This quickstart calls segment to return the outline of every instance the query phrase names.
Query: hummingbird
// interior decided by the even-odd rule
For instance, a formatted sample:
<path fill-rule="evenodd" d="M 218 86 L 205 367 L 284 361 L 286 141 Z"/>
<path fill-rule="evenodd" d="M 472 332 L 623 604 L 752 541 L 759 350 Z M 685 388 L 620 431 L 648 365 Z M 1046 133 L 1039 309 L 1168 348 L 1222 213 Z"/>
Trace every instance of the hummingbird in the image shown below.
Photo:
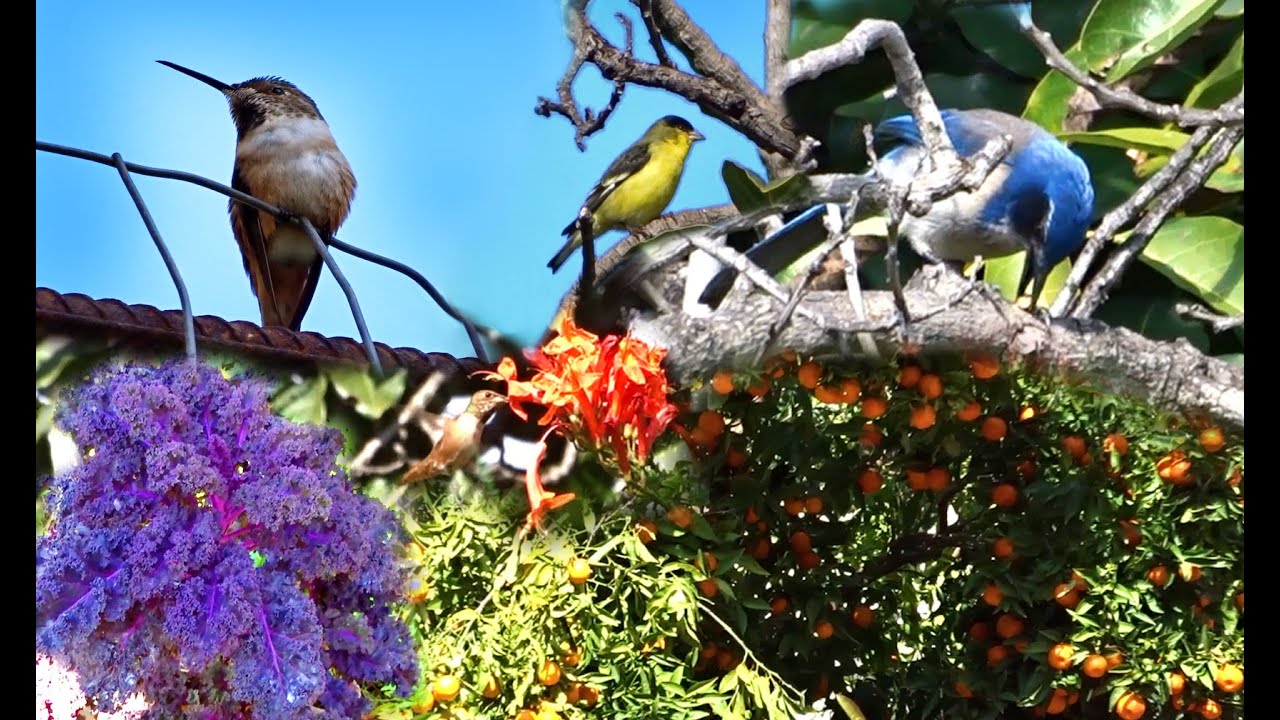
<path fill-rule="evenodd" d="M 470 462 L 478 452 L 483 429 L 488 419 L 508 400 L 504 395 L 490 390 L 481 390 L 474 392 L 466 408 L 458 417 L 445 419 L 439 441 L 433 446 L 427 457 L 411 466 L 399 482 L 404 485 L 450 473 Z"/>
<path fill-rule="evenodd" d="M 331 237 L 348 216 L 357 184 L 348 161 L 337 146 L 328 125 L 314 101 L 294 84 L 275 76 L 255 78 L 233 85 L 162 59 L 160 63 L 214 87 L 226 96 L 238 135 L 231 186 L 285 211 L 309 219 L 323 240 Z M 322 269 L 322 260 L 303 227 L 283 221 L 233 200 L 228 203 L 231 225 L 260 308 L 263 326 L 284 326 L 297 331 L 314 294 Z"/>

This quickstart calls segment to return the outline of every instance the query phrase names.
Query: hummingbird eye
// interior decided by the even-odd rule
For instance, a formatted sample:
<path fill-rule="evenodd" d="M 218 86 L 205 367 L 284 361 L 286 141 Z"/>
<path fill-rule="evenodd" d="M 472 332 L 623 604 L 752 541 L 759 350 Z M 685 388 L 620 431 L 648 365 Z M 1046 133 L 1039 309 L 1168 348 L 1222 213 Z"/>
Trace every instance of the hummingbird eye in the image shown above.
<path fill-rule="evenodd" d="M 284 88 L 279 86 L 273 86 L 272 89 L 272 93 L 278 95 L 283 95 L 285 92 Z"/>

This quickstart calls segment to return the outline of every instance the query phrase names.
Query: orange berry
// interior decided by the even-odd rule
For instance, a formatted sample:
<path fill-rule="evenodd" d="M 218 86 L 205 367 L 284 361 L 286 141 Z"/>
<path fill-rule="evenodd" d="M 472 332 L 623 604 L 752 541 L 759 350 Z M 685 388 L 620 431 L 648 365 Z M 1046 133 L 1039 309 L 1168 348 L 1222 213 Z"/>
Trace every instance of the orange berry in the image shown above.
<path fill-rule="evenodd" d="M 580 689 L 580 699 L 582 704 L 589 708 L 591 708 L 598 704 L 600 692 L 595 688 L 588 685 L 582 685 Z"/>
<path fill-rule="evenodd" d="M 538 669 L 536 674 L 538 682 L 545 686 L 550 686 L 555 685 L 561 680 L 561 670 L 558 664 L 552 660 L 546 660 Z"/>
<path fill-rule="evenodd" d="M 791 605 L 788 597 L 784 595 L 781 595 L 774 598 L 770 601 L 770 606 L 771 612 L 775 615 L 781 615 L 787 611 Z"/>
<path fill-rule="evenodd" d="M 1141 532 L 1137 529 L 1135 520 L 1120 520 L 1118 523 L 1124 536 L 1124 543 L 1130 550 L 1135 549 L 1141 544 L 1142 540 Z"/>
<path fill-rule="evenodd" d="M 868 419 L 874 419 L 883 416 L 887 410 L 887 402 L 882 398 L 873 396 L 862 398 L 861 414 Z"/>
<path fill-rule="evenodd" d="M 927 472 L 916 469 L 908 468 L 906 472 L 908 487 L 914 491 L 923 491 L 927 490 L 929 486 Z"/>
<path fill-rule="evenodd" d="M 1014 506 L 1017 502 L 1019 494 L 1017 488 L 1013 485 L 1006 482 L 995 487 L 992 492 L 992 502 L 998 506 L 1006 508 Z"/>
<path fill-rule="evenodd" d="M 797 371 L 797 378 L 800 385 L 807 389 L 812 390 L 817 387 L 822 375 L 822 366 L 813 361 L 809 361 L 800 365 Z"/>
<path fill-rule="evenodd" d="M 856 378 L 850 377 L 842 380 L 839 385 L 843 403 L 852 404 L 857 402 L 861 395 L 861 384 Z"/>
<path fill-rule="evenodd" d="M 701 558 L 695 558 L 693 564 L 699 570 L 709 574 L 714 573 L 717 569 L 719 564 L 718 559 L 712 552 L 703 552 Z"/>
<path fill-rule="evenodd" d="M 761 561 L 768 559 L 771 554 L 771 540 L 766 536 L 757 539 L 752 543 L 748 553 L 756 560 Z"/>
<path fill-rule="evenodd" d="M 975 642 L 985 642 L 990 639 L 991 632 L 991 628 L 989 624 L 984 622 L 975 622 L 970 628 L 968 634 L 969 638 Z"/>
<path fill-rule="evenodd" d="M 437 677 L 432 684 L 432 694 L 435 700 L 439 702 L 448 702 L 454 700 L 459 694 L 461 687 L 461 681 L 457 676 L 450 674 L 445 674 Z"/>
<path fill-rule="evenodd" d="M 816 552 L 809 552 L 797 556 L 797 565 L 804 570 L 809 570 L 815 568 L 821 564 L 821 558 Z"/>
<path fill-rule="evenodd" d="M 947 469 L 941 466 L 937 466 L 930 469 L 927 473 L 927 485 L 929 490 L 936 491 L 940 491 L 945 490 L 950 483 L 950 475 Z"/>
<path fill-rule="evenodd" d="M 722 370 L 715 373 L 711 382 L 712 389 L 719 394 L 726 395 L 732 393 L 734 386 L 734 375 L 732 371 L 726 370 Z"/>
<path fill-rule="evenodd" d="M 1098 654 L 1091 654 L 1085 658 L 1082 664 L 1081 669 L 1084 674 L 1091 678 L 1100 678 L 1104 676 L 1109 669 L 1106 658 Z"/>
<path fill-rule="evenodd" d="M 968 403 L 956 412 L 956 418 L 964 422 L 971 422 L 975 420 L 981 415 L 982 407 L 980 403 L 975 400 L 970 400 Z"/>
<path fill-rule="evenodd" d="M 969 699 L 974 697 L 974 693 L 963 681 L 957 680 L 953 686 L 955 693 L 962 698 Z"/>
<path fill-rule="evenodd" d="M 824 507 L 822 499 L 817 496 L 809 496 L 804 500 L 805 511 L 810 514 L 816 514 L 821 513 Z"/>
<path fill-rule="evenodd" d="M 707 433 L 713 438 L 717 438 L 724 432 L 725 426 L 725 420 L 722 414 L 715 410 L 705 410 L 699 414 L 697 421 L 697 428 Z"/>
<path fill-rule="evenodd" d="M 987 664 L 991 667 L 995 667 L 1008 658 L 1009 653 L 1009 649 L 1002 645 L 994 645 L 987 649 L 986 657 L 987 655 Z"/>
<path fill-rule="evenodd" d="M 861 491 L 865 494 L 873 494 L 879 491 L 883 485 L 883 478 L 881 474 L 874 469 L 868 468 L 860 472 L 857 481 L 858 485 Z"/>
<path fill-rule="evenodd" d="M 1161 478 L 1175 485 L 1188 485 L 1195 479 L 1191 476 L 1191 462 L 1186 456 L 1185 452 L 1181 450 L 1175 450 L 1157 460 L 1156 467 L 1158 473 Z"/>
<path fill-rule="evenodd" d="M 1243 613 L 1244 598 L 1244 594 L 1242 590 L 1241 592 L 1236 595 L 1235 600 L 1235 604 L 1239 612 Z"/>
<path fill-rule="evenodd" d="M 1067 694 L 1065 690 L 1058 688 L 1054 690 L 1052 695 L 1045 707 L 1047 714 L 1052 715 L 1058 715 L 1063 713 L 1067 707 Z"/>
<path fill-rule="evenodd" d="M 936 412 L 932 405 L 925 404 L 912 407 L 910 417 L 910 424 L 914 429 L 924 430 L 933 426 L 936 421 Z"/>
<path fill-rule="evenodd" d="M 713 641 L 709 641 L 702 645 L 699 652 L 699 659 L 705 661 L 713 660 L 717 655 L 719 651 L 718 645 Z"/>
<path fill-rule="evenodd" d="M 866 423 L 862 428 L 859 437 L 859 443 L 864 446 L 873 448 L 878 446 L 884 441 L 884 433 L 872 423 Z"/>
<path fill-rule="evenodd" d="M 869 628 L 874 621 L 875 614 L 873 610 L 865 605 L 858 605 L 853 611 L 851 617 L 854 624 L 864 629 Z"/>
<path fill-rule="evenodd" d="M 1056 585 L 1053 591 L 1053 597 L 1056 602 L 1064 607 L 1071 609 L 1076 607 L 1080 600 L 1080 591 L 1074 587 L 1072 583 L 1061 583 Z"/>
<path fill-rule="evenodd" d="M 835 630 L 833 624 L 829 621 L 823 620 L 818 622 L 815 626 L 814 632 L 818 639 L 825 640 L 833 636 Z"/>
<path fill-rule="evenodd" d="M 667 513 L 666 517 L 672 524 L 682 529 L 687 529 L 693 524 L 694 516 L 693 511 L 686 506 L 673 506 Z"/>
<path fill-rule="evenodd" d="M 1017 419 L 1024 422 L 1033 419 L 1037 415 L 1037 411 L 1035 407 L 1028 405 L 1020 408 Z"/>
<path fill-rule="evenodd" d="M 1034 461 L 1030 459 L 1024 459 L 1015 464 L 1015 470 L 1019 476 L 1025 481 L 1030 481 L 1034 478 L 1036 471 L 1036 465 Z"/>
<path fill-rule="evenodd" d="M 1079 459 L 1087 452 L 1087 447 L 1085 439 L 1077 435 L 1070 435 L 1063 438 L 1061 442 L 1062 446 L 1073 459 Z"/>
<path fill-rule="evenodd" d="M 996 357 L 984 353 L 971 356 L 970 361 L 971 372 L 974 377 L 981 380 L 986 380 L 996 376 L 999 371 L 999 361 Z"/>
<path fill-rule="evenodd" d="M 747 461 L 747 457 L 744 451 L 737 447 L 732 446 L 726 451 L 725 461 L 726 467 L 736 470 L 745 466 Z"/>
<path fill-rule="evenodd" d="M 1104 438 L 1102 445 L 1104 451 L 1111 453 L 1113 452 L 1122 456 L 1128 453 L 1128 440 L 1123 434 L 1117 433 L 1111 433 Z"/>
<path fill-rule="evenodd" d="M 1123 653 L 1118 651 L 1114 651 L 1105 655 L 1109 669 L 1116 667 L 1123 663 L 1124 657 Z"/>
<path fill-rule="evenodd" d="M 1014 553 L 1014 545 L 1012 541 L 1006 537 L 996 539 L 992 546 L 992 551 L 994 556 L 999 559 L 1008 559 L 1013 557 Z"/>
<path fill-rule="evenodd" d="M 1181 579 L 1187 582 L 1196 582 L 1200 580 L 1203 574 L 1201 568 L 1197 565 L 1188 563 L 1184 563 L 1179 566 L 1178 574 Z"/>
<path fill-rule="evenodd" d="M 917 386 L 917 390 L 927 399 L 935 399 L 942 395 L 943 389 L 943 384 L 941 379 L 938 375 L 932 374 L 928 374 L 921 377 Z"/>
<path fill-rule="evenodd" d="M 491 673 L 486 673 L 482 678 L 479 684 L 481 688 L 481 695 L 487 699 L 493 699 L 498 697 L 501 692 L 501 687 L 495 675 Z"/>
<path fill-rule="evenodd" d="M 1152 584 L 1158 588 L 1162 588 L 1167 585 L 1169 578 L 1169 571 L 1164 565 L 1156 565 L 1149 569 L 1147 573 L 1147 578 Z"/>
<path fill-rule="evenodd" d="M 590 564 L 586 559 L 575 557 L 568 562 L 567 571 L 569 582 L 575 585 L 582 585 L 592 576 L 592 570 Z"/>
<path fill-rule="evenodd" d="M 414 702 L 410 710 L 415 714 L 424 714 L 429 713 L 434 709 L 435 703 L 434 695 L 428 692 Z"/>
<path fill-rule="evenodd" d="M 1174 696 L 1180 695 L 1185 690 L 1186 679 L 1180 672 L 1171 672 L 1168 679 L 1170 694 Z"/>
<path fill-rule="evenodd" d="M 802 530 L 797 530 L 791 534 L 789 541 L 790 546 L 793 552 L 797 554 L 804 554 L 812 551 L 812 540 L 808 533 Z"/>
<path fill-rule="evenodd" d="M 993 583 L 987 585 L 982 592 L 982 598 L 985 603 L 992 607 L 998 607 L 1004 599 L 1003 592 L 998 585 Z"/>
<path fill-rule="evenodd" d="M 917 365 L 905 365 L 900 370 L 898 376 L 898 385 L 904 388 L 913 388 L 918 384 L 922 376 L 922 371 Z"/>
<path fill-rule="evenodd" d="M 771 387 L 771 379 L 766 375 L 753 380 L 747 387 L 747 391 L 752 397 L 759 398 L 767 394 Z"/>
<path fill-rule="evenodd" d="M 844 397 L 839 386 L 835 385 L 823 384 L 817 386 L 814 390 L 814 397 L 824 404 L 842 404 L 844 401 Z"/>
<path fill-rule="evenodd" d="M 1203 449 L 1207 452 L 1212 453 L 1216 453 L 1222 449 L 1225 445 L 1225 438 L 1220 428 L 1216 426 L 1212 426 L 1204 429 L 1199 433 L 1199 441 Z"/>
<path fill-rule="evenodd" d="M 712 578 L 708 578 L 695 583 L 700 593 L 709 598 L 715 598 L 718 594 L 718 584 Z"/>
<path fill-rule="evenodd" d="M 723 672 L 733 669 L 740 662 L 740 658 L 737 653 L 724 648 L 718 652 L 716 659 L 717 668 Z"/>
<path fill-rule="evenodd" d="M 797 516 L 804 511 L 804 501 L 797 497 L 789 497 L 784 500 L 784 509 L 787 514 L 793 516 Z"/>
<path fill-rule="evenodd" d="M 1016 640 L 1013 644 L 1013 649 L 1020 654 L 1025 653 L 1026 648 L 1030 642 L 1029 638 L 1023 637 Z"/>
<path fill-rule="evenodd" d="M 1221 717 L 1222 709 L 1219 703 L 1215 700 L 1207 697 L 1199 707 L 1199 712 L 1202 718 L 1206 720 L 1216 720 Z"/>
<path fill-rule="evenodd" d="M 745 524 L 750 525 L 754 524 L 760 520 L 754 504 L 748 506 L 744 514 L 744 520 Z"/>
<path fill-rule="evenodd" d="M 567 642 L 562 642 L 560 648 L 563 653 L 561 662 L 564 666 L 573 667 L 577 667 L 581 661 L 581 652 L 578 648 L 574 647 Z"/>
<path fill-rule="evenodd" d="M 1221 691 L 1225 693 L 1234 693 L 1240 690 L 1243 685 L 1243 671 L 1237 666 L 1231 663 L 1227 663 L 1220 666 L 1214 674 L 1215 686 Z"/>
<path fill-rule="evenodd" d="M 1072 665 L 1072 657 L 1075 652 L 1074 647 L 1067 643 L 1062 643 L 1052 646 L 1047 654 L 1048 664 L 1052 667 L 1059 670 L 1064 670 L 1069 669 Z"/>
<path fill-rule="evenodd" d="M 1131 690 L 1121 695 L 1117 700 L 1115 707 L 1116 714 L 1123 720 L 1140 720 L 1144 715 L 1146 708 L 1145 700 L 1139 695 Z"/>
<path fill-rule="evenodd" d="M 1003 439 L 1007 433 L 1007 423 L 1004 419 L 997 416 L 989 416 L 981 423 L 980 433 L 983 438 L 992 442 L 997 442 Z"/>
<path fill-rule="evenodd" d="M 793 349 L 788 348 L 783 350 L 779 355 L 779 359 L 786 364 L 793 365 L 798 361 L 798 357 L 796 351 Z"/>
<path fill-rule="evenodd" d="M 998 636 L 1006 640 L 1015 638 L 1023 632 L 1025 624 L 1021 618 L 1009 613 L 1001 615 L 997 620 L 996 625 L 996 632 Z"/>

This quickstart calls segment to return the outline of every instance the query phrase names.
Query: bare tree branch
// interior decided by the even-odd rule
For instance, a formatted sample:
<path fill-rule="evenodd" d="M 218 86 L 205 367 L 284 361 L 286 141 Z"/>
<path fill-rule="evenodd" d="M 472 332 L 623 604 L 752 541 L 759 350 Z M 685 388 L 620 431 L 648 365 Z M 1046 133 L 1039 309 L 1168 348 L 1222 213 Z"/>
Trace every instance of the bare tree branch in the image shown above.
<path fill-rule="evenodd" d="M 654 20 L 665 38 L 669 41 L 685 56 L 693 70 L 703 76 L 714 80 L 725 88 L 739 92 L 748 103 L 761 106 L 768 106 L 768 98 L 743 70 L 733 58 L 723 52 L 698 24 L 694 22 L 676 0 L 649 0 L 652 4 Z M 780 123 L 784 120 L 780 114 L 775 120 Z"/>
<path fill-rule="evenodd" d="M 1208 324 L 1214 333 L 1220 333 L 1244 325 L 1244 313 L 1232 316 L 1226 316 L 1215 313 L 1204 307 L 1197 304 L 1184 302 L 1175 304 L 1174 309 L 1181 317 L 1191 320 L 1199 321 Z"/>
<path fill-rule="evenodd" d="M 672 68 L 676 67 L 669 57 L 664 44 L 661 33 L 655 22 L 652 5 L 652 0 L 635 0 L 640 10 L 642 20 L 646 28 L 650 43 L 654 50 L 660 65 Z"/>
<path fill-rule="evenodd" d="M 1036 46 L 1045 57 L 1047 64 L 1093 94 L 1102 106 L 1128 109 L 1163 121 L 1176 123 L 1184 127 L 1204 125 L 1218 126 L 1244 124 L 1243 101 L 1237 106 L 1224 105 L 1214 110 L 1209 110 L 1157 103 L 1151 101 L 1126 88 L 1112 88 L 1096 80 L 1084 70 L 1076 66 L 1056 45 L 1048 33 L 1032 24 L 1022 29 L 1023 34 Z"/>
<path fill-rule="evenodd" d="M 1192 193 L 1201 188 L 1211 173 L 1226 161 L 1231 150 L 1244 134 L 1243 126 L 1237 125 L 1218 130 L 1205 153 L 1190 163 L 1187 167 L 1152 203 L 1127 240 L 1108 260 L 1083 292 L 1072 313 L 1077 318 L 1090 317 L 1104 301 L 1125 270 L 1142 251 L 1169 214 L 1175 209 Z"/>
<path fill-rule="evenodd" d="M 835 323 L 824 328 L 812 323 L 790 323 L 779 336 L 776 345 L 811 355 L 838 354 L 844 357 L 857 356 L 856 332 L 873 333 L 882 355 L 890 356 L 905 346 L 926 347 L 932 352 L 965 352 L 1003 348 L 1006 359 L 1032 364 L 1046 372 L 1061 371 L 1089 380 L 1102 389 L 1142 400 L 1157 408 L 1203 410 L 1221 424 L 1244 428 L 1244 369 L 1201 353 L 1184 339 L 1157 343 L 1125 328 L 1110 328 L 1099 321 L 1066 319 L 1046 323 L 989 294 L 968 292 L 972 287 L 962 276 L 928 265 L 906 283 L 905 293 L 914 321 L 903 331 L 897 327 L 894 300 L 888 291 L 863 291 L 867 320 L 856 321 L 847 310 L 849 301 L 845 292 L 810 291 L 802 305 Z M 713 314 L 704 317 L 631 311 L 626 324 L 635 335 L 668 348 L 668 371 L 677 383 L 705 376 L 718 369 L 748 364 L 785 302 L 761 293 L 732 293 Z M 679 283 L 674 273 L 654 281 Z"/>
<path fill-rule="evenodd" d="M 791 32 L 791 0 L 767 0 L 765 39 L 765 76 L 766 92 L 775 104 L 782 107 L 784 93 L 786 88 L 784 84 L 788 49 Z"/>
<path fill-rule="evenodd" d="M 580 116 L 572 92 L 572 84 L 587 58 L 580 47 L 575 45 L 574 55 L 557 85 L 558 103 L 544 97 L 539 97 L 535 109 L 535 113 L 547 118 L 554 112 L 567 118 L 575 127 L 575 143 L 580 151 L 585 150 L 585 138 L 601 130 L 621 99 L 626 83 L 623 79 L 615 78 L 613 91 L 606 104 L 598 114 L 587 108 Z M 630 57 L 633 52 L 633 30 L 631 20 L 620 13 L 614 14 L 623 27 L 625 34 L 625 45 L 623 52 Z"/>

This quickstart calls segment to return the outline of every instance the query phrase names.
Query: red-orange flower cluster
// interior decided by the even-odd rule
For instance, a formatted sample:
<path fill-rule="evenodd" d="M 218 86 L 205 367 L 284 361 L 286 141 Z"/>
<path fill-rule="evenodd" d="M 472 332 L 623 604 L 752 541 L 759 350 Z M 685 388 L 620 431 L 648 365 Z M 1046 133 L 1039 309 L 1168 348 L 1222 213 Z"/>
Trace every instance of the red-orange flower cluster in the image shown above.
<path fill-rule="evenodd" d="M 528 358 L 538 371 L 527 381 L 518 380 L 514 360 L 505 357 L 491 376 L 508 382 L 508 405 L 518 416 L 528 419 L 527 405 L 543 405 L 547 410 L 538 423 L 563 430 L 580 446 L 588 446 L 616 459 L 620 472 L 629 478 L 632 460 L 643 464 L 649 457 L 653 444 L 678 413 L 676 406 L 668 400 L 669 386 L 661 364 L 667 353 L 629 335 L 600 337 L 577 327 L 566 313 L 556 322 L 557 335 L 539 350 L 529 351 Z M 531 500 L 545 496 L 535 472 L 528 479 L 538 485 L 529 489 Z"/>

